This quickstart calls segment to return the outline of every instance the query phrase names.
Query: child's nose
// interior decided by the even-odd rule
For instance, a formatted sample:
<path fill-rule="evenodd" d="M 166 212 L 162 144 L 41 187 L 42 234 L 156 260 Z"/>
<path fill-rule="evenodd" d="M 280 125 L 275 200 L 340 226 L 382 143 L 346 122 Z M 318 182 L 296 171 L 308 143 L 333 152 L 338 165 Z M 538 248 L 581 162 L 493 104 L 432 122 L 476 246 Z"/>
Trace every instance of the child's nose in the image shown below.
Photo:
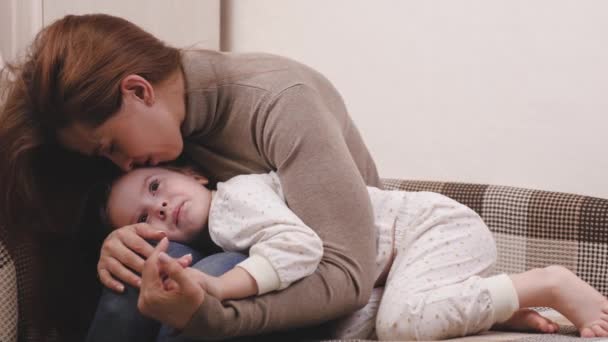
<path fill-rule="evenodd" d="M 159 207 L 158 213 L 159 217 L 161 220 L 165 220 L 168 214 L 168 210 L 167 203 L 168 202 L 162 201 Z"/>

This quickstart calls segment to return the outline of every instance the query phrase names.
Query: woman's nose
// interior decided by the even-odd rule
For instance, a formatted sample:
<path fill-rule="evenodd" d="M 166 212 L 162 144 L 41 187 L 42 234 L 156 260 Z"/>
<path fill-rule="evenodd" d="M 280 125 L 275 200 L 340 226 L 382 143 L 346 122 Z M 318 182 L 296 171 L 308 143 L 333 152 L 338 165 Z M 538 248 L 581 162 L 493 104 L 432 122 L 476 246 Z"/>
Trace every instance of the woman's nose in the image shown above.
<path fill-rule="evenodd" d="M 116 154 L 111 154 L 113 155 L 107 155 L 105 156 L 109 159 L 116 165 L 124 171 L 127 172 L 133 169 L 133 162 L 132 158 Z"/>
<path fill-rule="evenodd" d="M 167 202 L 165 201 L 161 201 L 158 207 L 157 213 L 159 218 L 164 221 L 167 218 L 168 214 L 168 209 Z"/>

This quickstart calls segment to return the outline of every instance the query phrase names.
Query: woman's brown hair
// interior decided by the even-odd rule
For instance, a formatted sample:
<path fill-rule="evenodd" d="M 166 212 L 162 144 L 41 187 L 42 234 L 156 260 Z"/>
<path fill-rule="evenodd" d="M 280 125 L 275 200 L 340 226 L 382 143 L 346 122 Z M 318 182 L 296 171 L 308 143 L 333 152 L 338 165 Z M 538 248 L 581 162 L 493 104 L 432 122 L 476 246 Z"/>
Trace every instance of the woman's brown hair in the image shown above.
<path fill-rule="evenodd" d="M 44 28 L 35 38 L 22 63 L 9 65 L 3 69 L 1 77 L 0 108 L 0 224 L 10 231 L 25 226 L 42 226 L 48 229 L 66 229 L 78 215 L 82 196 L 93 179 L 98 178 L 107 163 L 100 169 L 100 162 L 65 151 L 58 144 L 56 137 L 57 131 L 75 122 L 97 127 L 119 110 L 122 100 L 119 82 L 126 76 L 132 74 L 140 75 L 153 84 L 160 83 L 181 67 L 180 51 L 167 45 L 127 20 L 102 14 L 74 16 L 69 15 Z"/>
<path fill-rule="evenodd" d="M 0 237 L 17 260 L 23 260 L 23 250 L 19 252 L 21 241 L 29 241 L 32 236 L 37 242 L 37 247 L 26 249 L 29 270 L 18 268 L 18 272 L 25 272 L 26 286 L 35 286 L 25 292 L 32 295 L 20 301 L 20 332 L 38 326 L 41 330 L 34 333 L 43 336 L 55 326 L 59 331 L 59 340 L 82 340 L 85 331 L 74 328 L 88 326 L 95 306 L 97 283 L 94 275 L 99 247 L 88 248 L 103 241 L 103 235 L 96 233 L 96 222 L 90 219 L 89 198 L 95 183 L 115 176 L 118 171 L 109 161 L 80 155 L 66 150 L 59 145 L 56 138 L 57 131 L 75 122 L 83 123 L 94 127 L 101 124 L 118 111 L 122 101 L 119 82 L 127 75 L 138 74 L 154 85 L 166 79 L 181 67 L 180 51 L 165 44 L 135 25 L 123 19 L 100 14 L 77 16 L 69 15 L 44 28 L 35 38 L 22 61 L 7 65 L 0 73 Z"/>

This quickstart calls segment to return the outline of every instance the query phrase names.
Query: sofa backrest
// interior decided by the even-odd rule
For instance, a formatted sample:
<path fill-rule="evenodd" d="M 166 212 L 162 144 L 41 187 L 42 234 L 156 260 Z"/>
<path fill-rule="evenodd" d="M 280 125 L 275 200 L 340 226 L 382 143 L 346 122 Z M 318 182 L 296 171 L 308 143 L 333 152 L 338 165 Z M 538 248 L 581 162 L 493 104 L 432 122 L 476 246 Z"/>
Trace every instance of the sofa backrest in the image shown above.
<path fill-rule="evenodd" d="M 17 293 L 17 276 L 14 262 L 8 250 L 6 243 L 6 231 L 0 227 L 0 341 L 13 342 L 17 341 L 18 304 Z"/>
<path fill-rule="evenodd" d="M 608 272 L 608 200 L 600 198 L 564 193 L 492 185 L 383 179 L 385 189 L 396 189 L 410 191 L 429 191 L 441 193 L 470 207 L 481 216 L 495 236 L 498 252 L 498 258 L 494 273 L 518 273 L 533 268 L 556 264 L 567 267 L 605 295 L 608 295 L 608 284 L 606 276 Z"/>
<path fill-rule="evenodd" d="M 494 273 L 518 273 L 531 268 L 560 264 L 572 270 L 604 294 L 608 295 L 606 276 L 608 269 L 608 200 L 578 195 L 490 185 L 383 179 L 384 188 L 411 191 L 429 191 L 441 193 L 470 207 L 482 217 L 494 234 L 498 249 L 498 259 Z M 40 316 L 43 297 L 41 284 L 48 284 L 48 274 L 71 284 L 74 279 L 64 278 L 94 279 L 95 265 L 95 255 L 89 256 L 88 261 L 83 262 L 82 253 L 68 248 L 75 244 L 62 238 L 54 239 L 52 235 L 41 236 L 24 235 L 19 238 L 9 239 L 5 230 L 0 229 L 0 341 L 22 341 L 26 342 L 77 341 L 76 337 L 69 338 L 59 333 L 60 329 L 48 323 L 49 317 Z M 73 324 L 73 336 L 81 336 L 90 318 L 89 304 L 77 309 L 83 312 L 80 321 L 74 321 L 75 311 L 65 315 Z M 92 300 L 94 305 L 96 293 L 89 287 L 76 284 L 74 289 L 84 289 L 77 294 L 73 288 L 68 296 L 76 301 Z M 45 255 L 58 260 L 54 263 L 49 263 Z"/>

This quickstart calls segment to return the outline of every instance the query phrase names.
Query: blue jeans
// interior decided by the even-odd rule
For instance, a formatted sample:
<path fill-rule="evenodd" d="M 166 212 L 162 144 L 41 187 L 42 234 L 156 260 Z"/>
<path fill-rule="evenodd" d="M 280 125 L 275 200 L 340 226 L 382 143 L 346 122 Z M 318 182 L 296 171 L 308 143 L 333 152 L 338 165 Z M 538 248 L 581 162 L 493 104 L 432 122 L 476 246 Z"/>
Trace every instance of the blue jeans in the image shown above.
<path fill-rule="evenodd" d="M 138 289 L 125 284 L 125 290 L 121 295 L 104 287 L 92 324 L 89 329 L 86 342 L 105 342 L 109 341 L 116 342 L 189 342 L 194 340 L 178 336 L 171 336 L 171 329 L 152 319 L 143 316 L 137 309 Z M 219 276 L 232 268 L 247 257 L 243 254 L 226 252 L 215 254 L 202 259 L 202 255 L 188 246 L 177 243 L 171 242 L 166 253 L 173 257 L 179 257 L 191 252 L 193 267 L 213 276 Z"/>

